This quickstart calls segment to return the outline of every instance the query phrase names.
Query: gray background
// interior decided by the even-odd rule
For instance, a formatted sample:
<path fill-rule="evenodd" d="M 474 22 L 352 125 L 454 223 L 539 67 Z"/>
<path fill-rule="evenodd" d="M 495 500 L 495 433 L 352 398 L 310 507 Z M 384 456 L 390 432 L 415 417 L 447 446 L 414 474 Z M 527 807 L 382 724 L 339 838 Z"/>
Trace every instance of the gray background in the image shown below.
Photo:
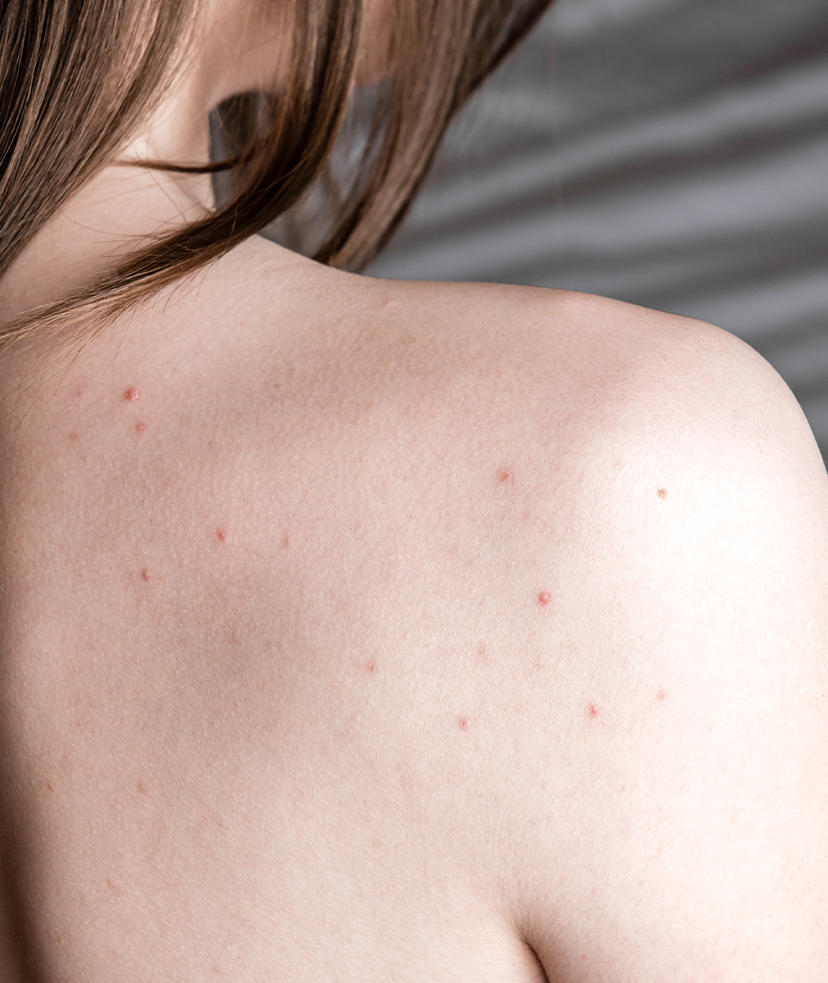
<path fill-rule="evenodd" d="M 743 338 L 773 364 L 797 396 L 828 460 L 828 3 L 824 0 L 559 0 L 529 39 L 471 103 L 452 128 L 436 166 L 400 233 L 369 273 L 398 278 L 497 281 L 578 289 L 710 321 Z"/>

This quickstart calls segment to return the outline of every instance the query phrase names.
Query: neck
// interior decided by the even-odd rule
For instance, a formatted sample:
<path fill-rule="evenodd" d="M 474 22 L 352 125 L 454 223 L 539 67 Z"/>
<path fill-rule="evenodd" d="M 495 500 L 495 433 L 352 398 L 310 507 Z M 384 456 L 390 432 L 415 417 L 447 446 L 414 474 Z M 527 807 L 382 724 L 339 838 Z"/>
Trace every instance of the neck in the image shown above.
<path fill-rule="evenodd" d="M 0 283 L 0 320 L 7 320 L 35 306 L 60 299 L 73 290 L 90 283 L 124 259 L 127 254 L 148 245 L 154 237 L 168 233 L 206 213 L 213 205 L 210 175 L 183 175 L 114 163 L 104 168 L 51 218 L 30 243 Z M 193 121 L 188 126 L 170 131 L 170 111 L 157 114 L 150 129 L 133 142 L 120 159 L 125 161 L 152 158 L 178 163 L 203 163 L 209 160 L 208 116 L 205 107 L 200 114 L 182 117 Z M 182 120 L 180 111 L 174 118 Z"/>

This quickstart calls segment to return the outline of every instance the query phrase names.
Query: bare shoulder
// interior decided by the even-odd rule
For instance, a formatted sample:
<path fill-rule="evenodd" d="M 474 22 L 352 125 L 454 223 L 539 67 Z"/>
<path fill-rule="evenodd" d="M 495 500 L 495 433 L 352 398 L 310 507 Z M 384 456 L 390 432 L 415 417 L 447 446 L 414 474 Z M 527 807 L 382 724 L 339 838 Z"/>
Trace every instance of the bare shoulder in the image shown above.
<path fill-rule="evenodd" d="M 526 580 L 526 609 L 508 617 L 509 658 L 502 663 L 491 713 L 511 754 L 490 753 L 487 778 L 504 825 L 496 833 L 509 843 L 515 876 L 508 889 L 520 928 L 554 980 L 737 981 L 823 980 L 828 966 L 828 477 L 806 419 L 782 379 L 755 351 L 720 329 L 589 297 L 514 295 L 519 324 L 505 329 L 523 364 L 536 345 L 535 376 L 504 476 L 503 508 L 518 502 L 521 521 L 510 526 L 511 570 Z M 545 321 L 556 323 L 555 344 L 542 348 Z M 529 585 L 535 610 L 529 621 Z"/>

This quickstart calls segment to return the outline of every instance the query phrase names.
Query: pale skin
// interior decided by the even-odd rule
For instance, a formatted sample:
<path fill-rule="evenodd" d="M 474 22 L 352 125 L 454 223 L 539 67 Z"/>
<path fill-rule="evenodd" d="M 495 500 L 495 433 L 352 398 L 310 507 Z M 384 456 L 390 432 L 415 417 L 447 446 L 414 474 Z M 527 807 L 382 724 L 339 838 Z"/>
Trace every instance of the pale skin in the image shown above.
<path fill-rule="evenodd" d="M 496 286 L 383 282 L 329 270 L 257 238 L 147 308 L 126 317 L 47 382 L 0 404 L 2 552 L 4 802 L 8 860 L 0 964 L 2 981 L 364 981 L 511 983 L 825 983 L 828 968 L 828 479 L 804 416 L 778 375 L 740 340 L 707 325 L 584 295 Z M 112 167 L 89 185 L 40 236 L 0 288 L 2 315 L 61 295 L 155 230 L 209 205 L 209 182 Z M 280 45 L 238 0 L 215 5 L 225 57 L 211 41 L 133 149 L 183 161 L 206 157 L 206 111 L 218 98 L 260 82 Z M 44 377 L 42 349 L 3 361 L 2 392 Z"/>

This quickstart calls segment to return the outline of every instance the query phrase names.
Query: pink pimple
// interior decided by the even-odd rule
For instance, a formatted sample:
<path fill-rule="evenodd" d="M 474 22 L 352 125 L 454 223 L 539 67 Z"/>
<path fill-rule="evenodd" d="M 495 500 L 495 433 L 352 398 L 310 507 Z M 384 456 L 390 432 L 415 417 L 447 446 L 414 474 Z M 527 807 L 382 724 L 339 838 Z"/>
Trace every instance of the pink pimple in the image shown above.
<path fill-rule="evenodd" d="M 289 536 L 285 536 L 282 541 L 282 547 L 286 549 L 291 548 L 291 540 Z"/>
<path fill-rule="evenodd" d="M 227 530 L 223 529 L 219 529 L 217 532 L 217 536 L 220 541 L 225 542 L 228 538 L 229 534 Z"/>
<path fill-rule="evenodd" d="M 498 473 L 498 479 L 501 484 L 514 482 L 514 471 L 510 468 L 502 468 Z"/>
<path fill-rule="evenodd" d="M 368 662 L 365 667 L 368 672 L 373 674 L 376 670 L 376 666 L 374 662 Z"/>
<path fill-rule="evenodd" d="M 662 488 L 657 491 L 658 498 L 665 499 L 667 496 L 667 490 L 663 488 Z"/>
<path fill-rule="evenodd" d="M 46 786 L 48 791 L 53 792 L 54 790 L 54 785 L 49 781 L 47 781 Z"/>
<path fill-rule="evenodd" d="M 142 433 L 146 432 L 147 428 L 147 424 L 143 422 L 138 422 L 135 427 L 135 428 L 138 433 Z"/>
<path fill-rule="evenodd" d="M 597 717 L 600 713 L 600 709 L 598 705 L 594 703 L 590 703 L 588 709 L 590 717 Z"/>
<path fill-rule="evenodd" d="M 136 388 L 128 388 L 124 394 L 124 398 L 128 401 L 135 401 L 139 399 L 140 395 L 140 391 Z"/>
<path fill-rule="evenodd" d="M 151 572 L 146 568 L 141 569 L 141 577 L 145 582 L 149 582 L 152 578 Z"/>
<path fill-rule="evenodd" d="M 469 725 L 468 719 L 464 717 L 460 717 L 457 721 L 457 724 L 460 730 L 467 730 Z"/>
<path fill-rule="evenodd" d="M 540 592 L 538 596 L 538 603 L 543 607 L 547 606 L 551 602 L 552 598 L 551 593 L 545 590 Z"/>

